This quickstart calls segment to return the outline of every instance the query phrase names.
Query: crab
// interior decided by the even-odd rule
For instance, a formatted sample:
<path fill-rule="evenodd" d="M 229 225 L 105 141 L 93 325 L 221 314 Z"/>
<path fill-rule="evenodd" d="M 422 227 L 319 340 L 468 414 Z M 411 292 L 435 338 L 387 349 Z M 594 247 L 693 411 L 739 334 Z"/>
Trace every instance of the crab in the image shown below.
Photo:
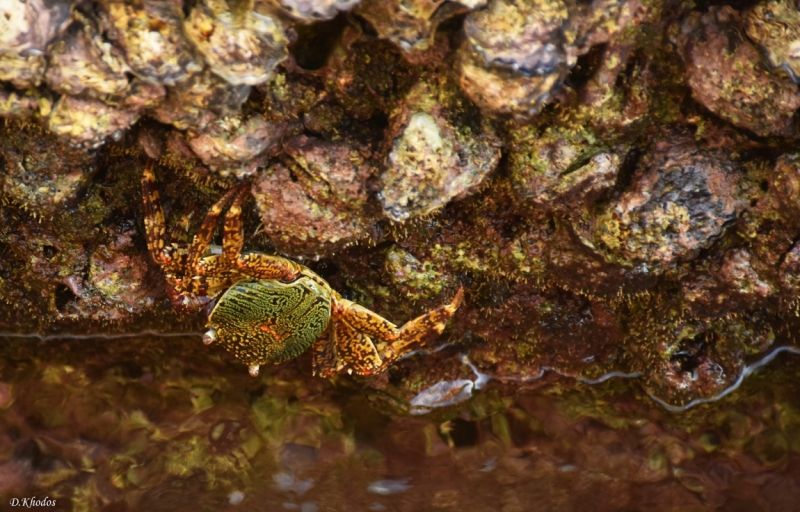
<path fill-rule="evenodd" d="M 165 220 L 153 170 L 154 164 L 151 160 L 145 167 L 142 180 L 145 234 L 150 256 L 163 269 L 167 283 L 167 293 L 175 310 L 184 313 L 206 312 L 208 330 L 203 337 L 204 344 L 218 342 L 245 364 L 253 377 L 257 376 L 262 365 L 288 361 L 311 347 L 313 375 L 328 377 L 344 372 L 367 375 L 383 372 L 399 358 L 418 348 L 434 335 L 440 334 L 461 303 L 464 289 L 460 286 L 451 302 L 419 316 L 399 327 L 368 309 L 344 298 L 311 269 L 288 259 L 259 252 L 242 252 L 244 241 L 241 211 L 249 189 L 245 186 L 230 189 L 211 207 L 190 244 L 167 242 Z M 210 244 L 225 207 L 221 248 Z"/>

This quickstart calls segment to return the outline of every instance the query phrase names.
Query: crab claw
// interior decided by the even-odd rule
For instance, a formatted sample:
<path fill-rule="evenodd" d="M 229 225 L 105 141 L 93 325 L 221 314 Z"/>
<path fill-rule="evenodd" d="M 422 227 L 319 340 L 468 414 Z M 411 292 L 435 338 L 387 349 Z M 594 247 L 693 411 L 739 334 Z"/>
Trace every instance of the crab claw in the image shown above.
<path fill-rule="evenodd" d="M 249 374 L 253 377 L 257 377 L 259 373 L 259 365 L 253 365 L 248 367 Z"/>
<path fill-rule="evenodd" d="M 208 345 L 212 343 L 217 340 L 217 333 L 216 329 L 212 328 L 206 332 L 203 336 L 203 344 Z"/>

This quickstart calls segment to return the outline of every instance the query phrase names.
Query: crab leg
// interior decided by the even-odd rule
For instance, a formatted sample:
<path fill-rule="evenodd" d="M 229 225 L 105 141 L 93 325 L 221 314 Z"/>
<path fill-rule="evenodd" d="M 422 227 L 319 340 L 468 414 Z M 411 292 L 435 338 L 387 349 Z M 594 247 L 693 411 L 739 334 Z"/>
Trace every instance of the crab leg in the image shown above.
<path fill-rule="evenodd" d="M 237 193 L 238 188 L 233 188 L 228 191 L 211 207 L 194 237 L 188 252 L 187 267 L 190 272 L 194 272 L 198 269 L 198 265 L 206 249 L 210 243 L 218 222 L 219 217 L 226 206 Z"/>
<path fill-rule="evenodd" d="M 463 298 L 463 288 L 460 287 L 450 304 L 438 308 L 411 320 L 398 329 L 395 325 L 373 312 L 357 304 L 344 300 L 339 301 L 339 320 L 343 321 L 350 328 L 378 340 L 384 341 L 390 344 L 381 351 L 379 366 L 369 373 L 378 373 L 387 369 L 390 364 L 412 350 L 414 346 L 433 333 L 440 334 L 449 320 L 458 308 Z M 359 353 L 363 350 L 354 350 Z"/>
<path fill-rule="evenodd" d="M 155 163 L 151 160 L 146 163 L 141 182 L 143 195 L 143 201 L 145 213 L 144 223 L 145 227 L 145 236 L 149 252 L 153 261 L 166 269 L 172 270 L 178 263 L 174 255 L 176 248 L 171 245 L 166 247 L 165 242 L 166 224 L 153 170 Z"/>
<path fill-rule="evenodd" d="M 235 197 L 224 219 L 223 230 L 223 254 L 231 266 L 233 266 L 243 247 L 244 243 L 244 230 L 241 216 L 242 210 L 241 206 L 249 192 L 248 188 L 243 187 Z"/>

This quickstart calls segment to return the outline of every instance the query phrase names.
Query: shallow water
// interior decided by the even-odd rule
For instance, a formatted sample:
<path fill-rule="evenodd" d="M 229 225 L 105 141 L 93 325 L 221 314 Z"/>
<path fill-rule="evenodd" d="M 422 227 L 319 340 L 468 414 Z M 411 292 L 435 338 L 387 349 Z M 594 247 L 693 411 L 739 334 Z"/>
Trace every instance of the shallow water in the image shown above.
<path fill-rule="evenodd" d="M 47 510 L 156 511 L 213 510 L 388 511 L 467 510 L 475 511 L 580 510 L 798 510 L 800 493 L 800 357 L 786 352 L 748 377 L 740 387 L 719 401 L 672 413 L 652 401 L 631 378 L 611 378 L 592 385 L 550 373 L 533 382 L 476 381 L 441 384 L 411 408 L 370 380 L 345 376 L 329 380 L 311 378 L 308 357 L 267 369 L 256 380 L 223 352 L 203 349 L 197 337 L 140 336 L 135 338 L 37 339 L 4 338 L 0 383 L 0 510 L 14 498 L 47 497 L 57 502 Z"/>

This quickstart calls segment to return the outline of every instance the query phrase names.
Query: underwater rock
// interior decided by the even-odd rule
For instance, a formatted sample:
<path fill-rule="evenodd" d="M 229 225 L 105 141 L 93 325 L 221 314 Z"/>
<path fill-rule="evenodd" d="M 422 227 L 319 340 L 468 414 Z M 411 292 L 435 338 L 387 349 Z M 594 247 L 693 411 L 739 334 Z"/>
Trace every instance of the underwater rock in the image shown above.
<path fill-rule="evenodd" d="M 279 164 L 258 174 L 252 192 L 262 216 L 265 230 L 281 253 L 299 256 L 316 257 L 329 254 L 368 236 L 374 220 L 366 211 L 368 195 L 367 180 L 375 174 L 374 167 L 362 157 L 357 148 L 343 141 L 331 142 L 302 135 L 285 142 L 284 149 L 291 158 L 286 165 Z"/>
<path fill-rule="evenodd" d="M 723 232 L 728 224 L 735 219 L 744 206 L 743 201 L 737 197 L 739 176 L 735 166 L 724 153 L 699 146 L 695 141 L 673 137 L 658 142 L 650 155 L 642 159 L 634 176 L 632 186 L 603 214 L 597 219 L 593 229 L 597 245 L 631 266 L 642 264 L 651 272 L 659 272 L 681 260 L 693 258 Z"/>
<path fill-rule="evenodd" d="M 500 156 L 499 141 L 488 125 L 473 127 L 455 124 L 454 114 L 438 101 L 436 93 L 428 83 L 421 82 L 410 91 L 399 110 L 395 112 L 386 135 L 386 144 L 389 148 L 386 160 L 386 166 L 381 176 L 381 188 L 378 195 L 385 215 L 396 222 L 427 214 L 443 206 L 452 200 L 464 198 L 478 187 L 489 172 L 496 168 Z"/>
<path fill-rule="evenodd" d="M 773 67 L 782 69 L 786 72 L 795 84 L 800 83 L 800 12 L 793 0 L 766 0 L 744 12 L 743 16 L 746 35 L 763 49 Z"/>
<path fill-rule="evenodd" d="M 9 0 L 0 4 L 0 58 L 0 81 L 9 82 L 20 89 L 38 86 L 42 80 L 46 65 L 45 51 L 48 44 L 62 30 L 70 15 L 70 3 L 64 0 L 46 1 L 37 0 L 29 1 Z"/>
<path fill-rule="evenodd" d="M 796 131 L 792 124 L 792 117 L 800 105 L 800 92 L 796 84 L 785 75 L 767 71 L 761 68 L 759 50 L 748 41 L 741 37 L 742 21 L 740 14 L 729 6 L 715 7 L 710 8 L 707 14 L 691 13 L 683 23 L 676 39 L 687 68 L 689 85 L 696 100 L 717 115 L 736 126 L 747 129 L 760 136 L 796 136 Z"/>
<path fill-rule="evenodd" d="M 270 16 L 253 11 L 253 1 L 231 5 L 225 0 L 203 0 L 196 4 L 184 23 L 184 30 L 213 72 L 233 85 L 255 85 L 267 82 L 276 66 L 287 57 L 286 45 L 288 41 L 283 33 L 283 28 L 280 21 Z"/>

